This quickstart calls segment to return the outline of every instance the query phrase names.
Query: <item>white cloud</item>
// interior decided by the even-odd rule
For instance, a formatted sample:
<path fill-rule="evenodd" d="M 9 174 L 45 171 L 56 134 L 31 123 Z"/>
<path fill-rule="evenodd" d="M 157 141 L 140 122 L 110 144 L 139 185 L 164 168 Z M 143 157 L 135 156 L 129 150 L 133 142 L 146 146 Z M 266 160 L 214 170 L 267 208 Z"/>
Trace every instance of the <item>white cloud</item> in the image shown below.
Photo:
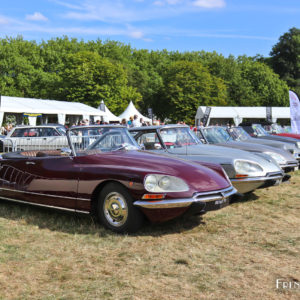
<path fill-rule="evenodd" d="M 35 12 L 34 14 L 30 15 L 26 15 L 26 20 L 33 21 L 47 21 L 48 19 L 48 18 L 44 16 L 44 15 L 39 12 Z"/>
<path fill-rule="evenodd" d="M 226 6 L 226 4 L 224 0 L 196 0 L 192 2 L 193 5 L 197 7 L 208 8 L 221 8 Z"/>
<path fill-rule="evenodd" d="M 6 17 L 2 16 L 0 16 L 0 24 L 4 25 L 9 23 L 9 21 Z"/>

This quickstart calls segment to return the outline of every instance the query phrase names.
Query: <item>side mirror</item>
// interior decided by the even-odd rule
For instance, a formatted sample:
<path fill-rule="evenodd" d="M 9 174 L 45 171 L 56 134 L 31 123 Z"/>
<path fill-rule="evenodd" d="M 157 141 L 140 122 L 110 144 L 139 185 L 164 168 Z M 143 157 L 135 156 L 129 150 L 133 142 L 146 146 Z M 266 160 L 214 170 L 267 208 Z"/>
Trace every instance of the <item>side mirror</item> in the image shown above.
<path fill-rule="evenodd" d="M 206 140 L 202 138 L 199 140 L 204 144 L 206 144 Z"/>
<path fill-rule="evenodd" d="M 69 148 L 61 148 L 61 155 L 64 156 L 70 156 L 72 154 L 72 150 Z"/>

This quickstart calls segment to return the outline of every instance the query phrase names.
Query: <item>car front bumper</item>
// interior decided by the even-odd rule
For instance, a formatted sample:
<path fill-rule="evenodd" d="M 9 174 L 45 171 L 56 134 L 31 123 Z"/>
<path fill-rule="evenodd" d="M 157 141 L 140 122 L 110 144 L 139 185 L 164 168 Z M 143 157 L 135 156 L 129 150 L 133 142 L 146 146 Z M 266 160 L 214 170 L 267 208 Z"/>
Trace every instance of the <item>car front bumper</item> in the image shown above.
<path fill-rule="evenodd" d="M 136 206 L 146 209 L 165 209 L 182 208 L 186 208 L 192 205 L 196 204 L 200 204 L 201 210 L 202 211 L 215 210 L 223 207 L 229 204 L 229 198 L 238 191 L 232 186 L 225 189 L 207 192 L 197 193 L 191 198 L 175 199 L 166 199 L 155 201 L 144 201 L 146 200 L 135 201 L 133 204 Z"/>
<path fill-rule="evenodd" d="M 250 192 L 255 190 L 255 189 L 273 186 L 275 185 L 279 185 L 282 181 L 284 174 L 282 173 L 270 173 L 263 177 L 254 177 L 240 178 L 230 179 L 233 185 L 237 190 L 241 194 Z"/>
<path fill-rule="evenodd" d="M 280 165 L 281 169 L 286 173 L 294 171 L 296 171 L 299 169 L 299 165 L 298 162 L 294 162 L 296 163 L 288 163 Z"/>

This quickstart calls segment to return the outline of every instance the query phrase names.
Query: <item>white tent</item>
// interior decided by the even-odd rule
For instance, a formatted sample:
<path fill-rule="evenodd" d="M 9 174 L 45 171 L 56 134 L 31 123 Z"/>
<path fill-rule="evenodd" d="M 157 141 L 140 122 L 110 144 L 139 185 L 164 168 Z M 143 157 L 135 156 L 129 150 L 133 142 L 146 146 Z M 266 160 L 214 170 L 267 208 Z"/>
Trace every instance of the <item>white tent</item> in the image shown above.
<path fill-rule="evenodd" d="M 118 117 L 113 114 L 107 107 L 104 103 L 104 101 L 102 100 L 100 105 L 99 105 L 98 109 L 104 113 L 103 117 L 103 121 L 108 122 L 120 122 L 121 120 L 122 119 Z M 100 119 L 99 117 L 98 119 Z"/>
<path fill-rule="evenodd" d="M 132 116 L 136 115 L 138 116 L 138 119 L 143 118 L 144 121 L 152 123 L 152 120 L 144 116 L 137 110 L 132 102 L 131 100 L 129 104 L 123 113 L 118 117 L 122 119 L 124 118 L 128 121 L 130 117 L 134 117 Z"/>
<path fill-rule="evenodd" d="M 218 120 L 227 120 L 232 119 L 236 125 L 240 124 L 244 119 L 267 119 L 267 108 L 265 107 L 216 107 L 212 106 L 209 116 L 208 123 L 213 119 Z M 271 118 L 274 123 L 279 119 L 290 119 L 290 107 L 270 107 Z M 206 106 L 199 106 L 195 117 L 195 121 L 196 125 L 199 125 L 201 120 L 204 116 L 206 110 Z"/>
<path fill-rule="evenodd" d="M 88 119 L 92 116 L 103 116 L 105 113 L 97 109 L 81 103 L 77 102 L 72 102 L 53 100 L 47 100 L 28 98 L 12 97 L 4 96 L 0 96 L 0 127 L 3 121 L 4 113 L 17 114 L 31 114 L 34 116 L 29 116 L 29 121 L 31 125 L 36 125 L 36 116 L 33 114 L 42 114 L 45 119 L 47 124 L 47 116 L 52 115 L 57 115 L 58 123 L 65 124 L 66 118 L 67 115 L 78 119 L 82 118 L 84 119 Z"/>

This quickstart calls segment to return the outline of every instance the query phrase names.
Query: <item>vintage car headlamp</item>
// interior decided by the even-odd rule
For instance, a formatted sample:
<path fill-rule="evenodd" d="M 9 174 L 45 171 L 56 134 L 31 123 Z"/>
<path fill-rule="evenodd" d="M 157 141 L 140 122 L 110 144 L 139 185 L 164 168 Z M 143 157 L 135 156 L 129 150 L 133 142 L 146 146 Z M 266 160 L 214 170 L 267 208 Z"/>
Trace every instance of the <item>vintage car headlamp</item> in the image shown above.
<path fill-rule="evenodd" d="M 278 164 L 285 164 L 286 162 L 285 158 L 281 155 L 277 153 L 273 152 L 263 152 L 273 158 L 277 163 Z"/>
<path fill-rule="evenodd" d="M 234 165 L 237 175 L 256 176 L 263 176 L 264 174 L 263 168 L 257 163 L 251 161 L 243 160 L 235 160 Z"/>
<path fill-rule="evenodd" d="M 144 181 L 144 185 L 145 189 L 149 192 L 159 192 L 157 193 L 166 192 L 182 192 L 190 190 L 188 186 L 185 182 L 185 181 L 179 178 L 174 176 L 155 174 L 150 174 L 145 177 Z"/>

